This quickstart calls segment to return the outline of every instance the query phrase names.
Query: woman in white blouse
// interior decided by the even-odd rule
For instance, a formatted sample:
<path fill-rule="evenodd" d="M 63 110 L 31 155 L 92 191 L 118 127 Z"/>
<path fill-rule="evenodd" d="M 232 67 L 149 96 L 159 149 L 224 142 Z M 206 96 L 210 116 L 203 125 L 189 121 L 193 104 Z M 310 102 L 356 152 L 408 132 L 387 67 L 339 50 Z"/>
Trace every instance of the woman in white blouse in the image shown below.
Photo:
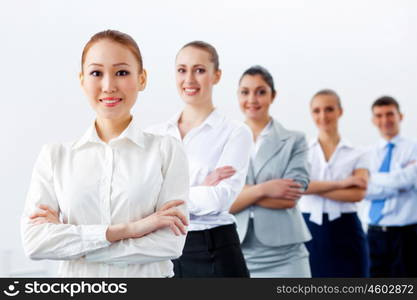
<path fill-rule="evenodd" d="M 241 249 L 233 217 L 229 212 L 229 208 L 243 187 L 247 171 L 252 141 L 250 130 L 245 124 L 227 119 L 214 107 L 212 97 L 213 87 L 220 80 L 221 74 L 217 52 L 214 47 L 207 43 L 199 41 L 194 41 L 181 48 L 176 58 L 176 83 L 178 92 L 185 104 L 185 108 L 167 122 L 148 129 L 151 131 L 172 136 L 183 143 L 189 160 L 190 176 L 190 197 L 189 201 L 190 223 L 183 254 L 180 258 L 174 261 L 174 271 L 176 277 L 247 277 L 248 273 Z"/>
<path fill-rule="evenodd" d="M 146 83 L 146 73 L 143 68 L 141 54 L 136 43 L 129 35 L 113 30 L 107 30 L 94 35 L 86 45 L 82 54 L 80 80 L 90 104 L 96 113 L 96 120 L 82 137 L 74 142 L 44 145 L 36 163 L 21 222 L 22 239 L 25 252 L 31 259 L 45 259 L 60 260 L 59 275 L 69 277 L 173 277 L 173 266 L 170 260 L 181 255 L 185 239 L 187 220 L 186 202 L 188 195 L 188 180 L 187 160 L 181 145 L 172 138 L 153 135 L 140 130 L 130 111 L 136 100 L 138 92 L 144 90 Z"/>
<path fill-rule="evenodd" d="M 310 144 L 309 153 L 309 161 L 311 165 L 311 181 L 305 195 L 300 200 L 299 205 L 313 238 L 306 245 L 310 253 L 310 264 L 313 277 L 367 277 L 369 272 L 368 251 L 366 239 L 361 224 L 357 215 L 357 202 L 365 198 L 368 176 L 368 165 L 361 150 L 356 149 L 340 136 L 338 128 L 338 122 L 343 112 L 339 96 L 333 90 L 322 90 L 315 94 L 310 103 L 311 115 L 319 131 L 318 138 Z"/>

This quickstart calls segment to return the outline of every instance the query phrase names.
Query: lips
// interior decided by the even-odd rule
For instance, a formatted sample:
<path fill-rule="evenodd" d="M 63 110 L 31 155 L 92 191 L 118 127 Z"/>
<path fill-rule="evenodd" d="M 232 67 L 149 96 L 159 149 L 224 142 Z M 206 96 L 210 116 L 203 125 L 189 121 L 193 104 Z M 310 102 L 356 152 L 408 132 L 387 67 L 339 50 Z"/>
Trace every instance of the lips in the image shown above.
<path fill-rule="evenodd" d="M 248 106 L 244 108 L 247 110 L 250 111 L 257 111 L 261 109 L 261 106 Z"/>
<path fill-rule="evenodd" d="M 185 87 L 187 88 L 183 88 L 184 93 L 188 96 L 192 96 L 196 95 L 199 91 L 201 89 L 194 87 Z"/>
<path fill-rule="evenodd" d="M 119 104 L 122 100 L 122 98 L 112 97 L 105 97 L 107 98 L 102 98 L 98 100 L 103 103 L 106 107 L 113 107 Z"/>

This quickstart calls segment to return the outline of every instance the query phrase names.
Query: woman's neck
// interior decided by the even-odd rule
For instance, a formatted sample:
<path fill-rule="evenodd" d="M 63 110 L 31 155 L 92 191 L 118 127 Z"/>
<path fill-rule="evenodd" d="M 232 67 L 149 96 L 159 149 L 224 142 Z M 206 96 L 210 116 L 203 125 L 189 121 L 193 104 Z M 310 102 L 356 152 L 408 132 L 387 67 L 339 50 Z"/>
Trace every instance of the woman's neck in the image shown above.
<path fill-rule="evenodd" d="M 329 132 L 330 131 L 324 132 L 320 132 L 319 135 L 319 142 L 323 152 L 326 161 L 329 161 L 335 151 L 340 140 L 341 139 L 339 134 L 337 130 L 336 130 Z"/>
<path fill-rule="evenodd" d="M 340 142 L 340 136 L 337 130 L 338 129 L 331 131 L 321 131 L 319 134 L 319 142 L 322 144 L 330 145 L 335 146 Z"/>
<path fill-rule="evenodd" d="M 117 137 L 124 131 L 131 121 L 133 116 L 129 115 L 125 117 L 118 119 L 97 118 L 95 124 L 95 128 L 96 126 L 97 133 L 100 139 L 107 143 L 112 139 Z"/>
<path fill-rule="evenodd" d="M 264 128 L 265 128 L 270 121 L 271 119 L 271 117 L 269 115 L 261 119 L 246 119 L 245 122 L 251 129 L 255 141 Z"/>
<path fill-rule="evenodd" d="M 202 124 L 215 108 L 211 102 L 206 105 L 198 106 L 186 105 L 178 121 L 178 125 L 182 138 L 192 129 Z"/>

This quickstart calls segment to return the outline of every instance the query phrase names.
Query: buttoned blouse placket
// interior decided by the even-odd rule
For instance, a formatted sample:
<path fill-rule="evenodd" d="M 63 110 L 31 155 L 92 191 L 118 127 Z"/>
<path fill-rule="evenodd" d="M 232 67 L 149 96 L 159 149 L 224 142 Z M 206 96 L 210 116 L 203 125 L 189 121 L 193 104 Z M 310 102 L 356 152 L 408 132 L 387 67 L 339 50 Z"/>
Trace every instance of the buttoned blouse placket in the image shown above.
<path fill-rule="evenodd" d="M 317 143 L 317 151 L 319 151 L 319 158 L 321 167 L 320 170 L 319 180 L 325 181 L 328 180 L 330 169 L 329 171 L 330 166 L 329 164 L 331 160 L 331 158 L 327 161 L 326 161 L 324 153 L 320 143 Z M 321 206 L 311 212 L 313 213 L 315 212 L 317 217 L 315 218 L 317 218 L 320 213 L 320 219 L 324 218 L 323 217 L 323 215 L 324 207 L 325 203 L 324 198 L 319 196 L 320 201 L 319 204 Z"/>
<path fill-rule="evenodd" d="M 181 134 L 179 128 L 178 123 L 171 123 L 169 128 L 168 126 L 168 133 L 172 136 L 173 136 L 179 140 L 184 146 L 185 150 L 188 156 L 188 150 L 187 146 L 192 140 L 194 138 L 199 134 L 200 134 L 202 130 L 207 127 L 207 123 L 204 121 L 200 126 L 193 128 L 181 139 Z M 194 181 L 193 177 L 191 175 L 190 180 L 190 181 Z M 192 165 L 190 162 L 190 169 Z"/>
<path fill-rule="evenodd" d="M 104 171 L 104 175 L 102 179 L 102 185 L 101 189 L 102 193 L 102 223 L 110 225 L 111 223 L 111 193 L 112 191 L 111 187 L 113 179 L 114 165 L 114 149 L 110 143 L 108 144 L 103 143 L 104 148 L 105 152 Z M 108 264 L 100 264 L 100 274 L 105 274 L 105 276 L 110 276 L 110 268 Z"/>
<path fill-rule="evenodd" d="M 340 149 L 339 145 L 335 150 L 332 154 L 330 158 L 327 162 L 325 160 L 325 166 L 323 176 L 323 180 L 326 181 L 330 181 L 335 180 L 332 170 L 334 166 L 333 167 L 333 162 L 336 158 Z M 326 211 L 328 211 L 328 216 L 330 221 L 332 219 L 331 217 L 332 213 L 331 209 L 328 207 L 329 201 L 333 201 L 326 198 L 322 198 L 323 203 L 322 210 L 322 214 Z M 323 159 L 324 157 L 324 152 L 323 154 Z"/>
<path fill-rule="evenodd" d="M 325 172 L 321 175 L 323 175 L 323 180 L 328 181 L 336 180 L 336 179 L 332 171 L 335 163 L 333 162 L 338 159 L 339 153 L 344 147 L 345 146 L 339 144 L 336 148 L 334 152 L 331 156 L 328 162 L 325 162 L 325 169 L 324 167 Z M 329 221 L 334 220 L 334 218 L 337 218 L 340 214 L 335 211 L 335 202 L 330 202 L 335 200 L 330 200 L 323 198 L 322 197 L 323 201 L 323 213 L 325 210 L 329 211 Z M 323 161 L 324 159 L 324 153 L 322 152 Z"/>

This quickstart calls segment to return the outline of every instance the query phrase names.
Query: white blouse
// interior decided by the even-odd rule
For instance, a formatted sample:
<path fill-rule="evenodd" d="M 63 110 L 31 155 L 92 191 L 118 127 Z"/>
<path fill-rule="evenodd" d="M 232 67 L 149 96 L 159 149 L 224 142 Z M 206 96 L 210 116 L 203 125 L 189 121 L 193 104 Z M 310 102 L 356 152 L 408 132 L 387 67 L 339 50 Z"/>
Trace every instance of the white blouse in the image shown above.
<path fill-rule="evenodd" d="M 318 139 L 310 143 L 308 157 L 311 168 L 310 173 L 310 181 L 328 181 L 341 180 L 351 176 L 356 169 L 369 169 L 369 164 L 366 158 L 364 151 L 353 147 L 350 143 L 343 139 L 341 139 L 330 159 L 326 162 L 324 154 Z M 303 195 L 298 202 L 299 207 L 302 212 L 311 214 L 309 220 L 319 225 L 322 225 L 322 217 L 323 213 L 327 213 L 329 217 L 330 222 L 340 217 L 342 213 L 356 212 L 359 209 L 357 203 L 350 203 L 337 201 L 316 195 Z"/>
<path fill-rule="evenodd" d="M 265 139 L 269 134 L 272 129 L 272 118 L 262 130 L 258 136 L 254 144 L 254 147 L 252 148 L 251 155 L 250 159 L 252 164 L 255 159 L 258 152 Z M 254 218 L 253 207 L 254 206 L 251 206 L 249 207 L 250 211 L 250 218 Z"/>
<path fill-rule="evenodd" d="M 113 139 L 107 144 L 100 140 L 93 124 L 81 139 L 71 143 L 44 145 L 35 165 L 23 215 L 21 221 L 21 228 L 24 250 L 31 259 L 41 259 L 62 260 L 58 271 L 60 276 L 71 277 L 168 277 L 173 276 L 173 267 L 170 260 L 181 256 L 186 236 L 177 236 L 168 228 L 161 229 L 140 238 L 127 239 L 112 243 L 108 242 L 105 235 L 108 225 L 136 221 L 152 214 L 167 201 L 178 199 L 187 201 L 189 189 L 188 166 L 186 157 L 181 145 L 173 139 L 142 132 L 133 120 L 119 137 Z M 59 211 L 63 224 L 30 224 L 28 217 L 39 204 L 45 204 Z M 186 208 L 183 204 L 179 209 L 187 215 Z"/>
<path fill-rule="evenodd" d="M 210 229 L 218 226 L 235 223 L 235 217 L 229 213 L 230 207 L 244 186 L 249 164 L 250 153 L 253 146 L 252 134 L 248 126 L 243 123 L 227 119 L 215 109 L 201 125 L 189 131 L 182 141 L 188 158 L 190 171 L 190 197 L 188 206 L 190 214 L 190 231 Z M 179 112 L 167 122 L 147 128 L 149 131 L 164 135 L 171 135 L 181 142 L 181 137 L 178 127 L 178 121 L 182 113 Z M 237 171 L 233 176 L 220 182 L 215 186 L 205 186 L 201 185 L 208 174 L 216 169 L 224 166 L 231 166 Z"/>
<path fill-rule="evenodd" d="M 272 129 L 272 118 L 262 130 L 258 136 L 252 149 L 251 154 L 251 160 L 254 161 L 259 150 L 265 139 L 269 134 Z"/>

